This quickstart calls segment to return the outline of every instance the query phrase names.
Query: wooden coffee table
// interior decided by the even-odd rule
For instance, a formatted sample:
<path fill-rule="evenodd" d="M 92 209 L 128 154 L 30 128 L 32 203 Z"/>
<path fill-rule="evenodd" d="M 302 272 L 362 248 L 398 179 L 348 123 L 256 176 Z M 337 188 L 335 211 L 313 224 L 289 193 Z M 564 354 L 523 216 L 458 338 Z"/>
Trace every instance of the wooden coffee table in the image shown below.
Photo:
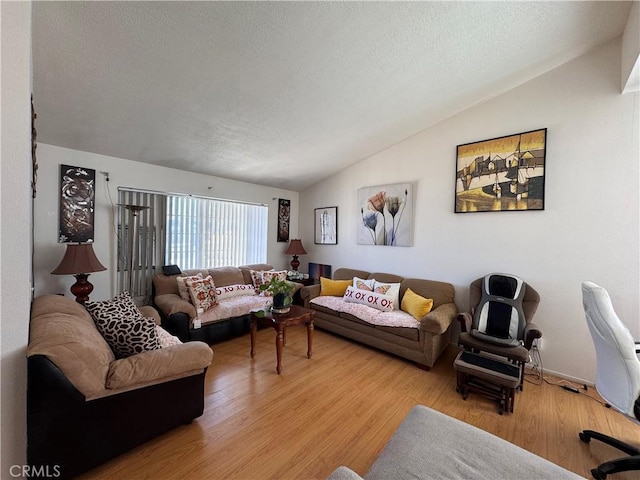
<path fill-rule="evenodd" d="M 307 358 L 311 358 L 312 350 L 314 311 L 297 305 L 291 305 L 290 312 L 282 314 L 271 313 L 264 317 L 258 317 L 255 312 L 251 312 L 250 317 L 251 357 L 254 358 L 255 354 L 255 343 L 258 321 L 265 325 L 270 325 L 276 330 L 276 342 L 277 364 L 276 370 L 279 375 L 282 369 L 282 352 L 283 348 L 286 343 L 286 337 L 285 328 L 303 323 L 307 324 L 307 337 L 308 345 Z"/>

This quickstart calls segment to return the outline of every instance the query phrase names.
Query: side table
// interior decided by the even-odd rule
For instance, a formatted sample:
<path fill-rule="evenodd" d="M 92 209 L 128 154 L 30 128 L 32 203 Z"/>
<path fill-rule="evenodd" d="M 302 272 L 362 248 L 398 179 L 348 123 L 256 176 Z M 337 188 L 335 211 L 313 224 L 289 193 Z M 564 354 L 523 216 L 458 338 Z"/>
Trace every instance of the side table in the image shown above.
<path fill-rule="evenodd" d="M 282 370 L 282 354 L 283 348 L 286 343 L 286 335 L 285 331 L 286 327 L 296 325 L 303 323 L 307 324 L 307 339 L 308 345 L 307 358 L 311 358 L 312 352 L 314 311 L 297 305 L 291 305 L 290 312 L 282 314 L 269 313 L 263 317 L 259 317 L 255 312 L 251 312 L 250 317 L 251 358 L 255 358 L 255 344 L 258 322 L 261 322 L 267 325 L 271 325 L 276 330 L 276 345 L 277 363 L 276 370 L 279 375 Z"/>

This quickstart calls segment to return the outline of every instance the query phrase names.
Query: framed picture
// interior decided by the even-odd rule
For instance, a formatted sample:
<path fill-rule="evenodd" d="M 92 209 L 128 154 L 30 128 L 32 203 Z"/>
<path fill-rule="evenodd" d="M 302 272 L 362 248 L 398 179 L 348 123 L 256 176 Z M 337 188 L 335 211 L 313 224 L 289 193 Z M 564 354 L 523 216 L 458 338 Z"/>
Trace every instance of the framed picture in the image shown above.
<path fill-rule="evenodd" d="M 331 265 L 321 264 L 309 262 L 308 266 L 309 270 L 309 277 L 317 281 L 316 283 L 320 283 L 320 277 L 331 279 L 332 277 L 331 275 L 332 269 Z"/>
<path fill-rule="evenodd" d="M 338 207 L 323 207 L 314 209 L 315 215 L 314 229 L 315 239 L 315 244 L 324 244 L 333 245 L 337 244 L 337 225 Z"/>
<path fill-rule="evenodd" d="M 412 237 L 413 202 L 412 187 L 410 183 L 396 184 L 362 188 L 358 190 L 358 214 L 360 218 L 360 224 L 357 230 L 357 238 L 358 244 L 396 246 L 410 246 Z"/>
<path fill-rule="evenodd" d="M 278 199 L 278 221 L 277 242 L 289 242 L 290 213 L 290 200 L 286 199 Z"/>
<path fill-rule="evenodd" d="M 59 243 L 72 243 L 94 242 L 94 207 L 95 185 L 95 170 L 61 164 L 60 168 Z"/>
<path fill-rule="evenodd" d="M 526 210 L 544 210 L 545 165 L 547 128 L 540 129 L 457 146 L 456 165 L 455 213 Z"/>

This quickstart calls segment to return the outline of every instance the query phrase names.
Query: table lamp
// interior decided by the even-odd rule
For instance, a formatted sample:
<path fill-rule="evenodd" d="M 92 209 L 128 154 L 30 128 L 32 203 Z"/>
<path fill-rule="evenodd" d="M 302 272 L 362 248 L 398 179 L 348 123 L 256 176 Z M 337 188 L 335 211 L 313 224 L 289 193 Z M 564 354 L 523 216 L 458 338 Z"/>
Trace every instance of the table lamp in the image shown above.
<path fill-rule="evenodd" d="M 94 287 L 87 279 L 90 273 L 107 270 L 97 258 L 93 249 L 92 243 L 80 243 L 76 244 L 67 244 L 67 248 L 64 256 L 61 262 L 51 273 L 55 275 L 75 275 L 76 281 L 70 288 L 72 294 L 76 296 L 76 301 L 82 305 L 89 300 L 89 295 L 92 291 Z"/>
<path fill-rule="evenodd" d="M 304 248 L 302 244 L 300 239 L 292 239 L 285 253 L 285 254 L 289 255 L 293 255 L 293 258 L 290 264 L 293 270 L 297 272 L 298 266 L 299 268 L 300 263 L 298 259 L 298 255 L 302 255 L 307 253 Z"/>

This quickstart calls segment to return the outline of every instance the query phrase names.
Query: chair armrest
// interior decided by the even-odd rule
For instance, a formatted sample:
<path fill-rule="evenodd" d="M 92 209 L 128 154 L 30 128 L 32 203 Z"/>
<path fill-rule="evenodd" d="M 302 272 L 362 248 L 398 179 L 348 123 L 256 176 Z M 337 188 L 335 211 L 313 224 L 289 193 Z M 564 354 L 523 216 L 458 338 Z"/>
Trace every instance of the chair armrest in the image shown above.
<path fill-rule="evenodd" d="M 107 375 L 106 388 L 111 389 L 131 387 L 141 384 L 156 383 L 164 378 L 168 379 L 184 374 L 195 374 L 210 366 L 213 356 L 213 350 L 204 342 L 195 341 L 169 347 L 144 352 L 111 362 Z"/>
<path fill-rule="evenodd" d="M 525 344 L 524 345 L 527 350 L 531 349 L 534 340 L 542 337 L 542 333 L 540 329 L 533 323 L 529 323 L 525 328 L 524 333 L 524 340 Z"/>
<path fill-rule="evenodd" d="M 300 291 L 300 298 L 303 300 L 305 308 L 308 308 L 310 300 L 320 295 L 321 285 L 318 284 L 314 285 L 304 286 Z"/>
<path fill-rule="evenodd" d="M 435 334 L 442 334 L 448 329 L 454 320 L 458 311 L 455 303 L 447 303 L 439 306 L 423 317 L 420 321 L 420 330 L 426 331 Z"/>
<path fill-rule="evenodd" d="M 459 321 L 461 328 L 461 332 L 470 332 L 473 320 L 471 313 L 467 312 L 462 312 L 464 313 L 459 313 L 457 316 L 457 320 Z"/>
<path fill-rule="evenodd" d="M 153 307 L 149 305 L 144 305 L 146 306 L 142 306 L 138 307 L 138 309 L 143 316 L 147 318 L 152 318 L 158 326 L 161 322 L 161 319 L 160 315 L 157 310 Z"/>
<path fill-rule="evenodd" d="M 182 298 L 177 294 L 170 293 L 168 294 L 157 295 L 154 299 L 154 303 L 166 317 L 168 317 L 176 313 L 186 313 L 190 319 L 196 318 L 196 309 L 192 304 Z"/>

